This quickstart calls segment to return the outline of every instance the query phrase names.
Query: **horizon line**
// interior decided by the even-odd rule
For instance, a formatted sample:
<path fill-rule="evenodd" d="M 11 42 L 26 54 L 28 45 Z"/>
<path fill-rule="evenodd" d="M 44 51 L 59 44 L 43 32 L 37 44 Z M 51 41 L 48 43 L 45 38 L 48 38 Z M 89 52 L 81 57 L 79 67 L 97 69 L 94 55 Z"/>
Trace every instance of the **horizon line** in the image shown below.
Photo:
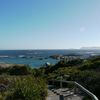
<path fill-rule="evenodd" d="M 57 48 L 59 49 L 0 49 L 1 50 L 67 50 L 70 49 L 68 50 L 75 49 L 81 49 L 79 48 L 71 48 L 63 49 Z"/>

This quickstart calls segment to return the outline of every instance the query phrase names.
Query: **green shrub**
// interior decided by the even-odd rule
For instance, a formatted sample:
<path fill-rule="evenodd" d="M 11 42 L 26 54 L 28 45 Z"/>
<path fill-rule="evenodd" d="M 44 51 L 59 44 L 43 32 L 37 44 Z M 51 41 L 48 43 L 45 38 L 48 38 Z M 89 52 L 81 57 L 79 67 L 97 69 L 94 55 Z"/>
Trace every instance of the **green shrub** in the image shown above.
<path fill-rule="evenodd" d="M 21 77 L 23 78 L 20 77 L 15 79 L 15 85 L 14 83 L 13 93 L 12 93 L 8 96 L 6 100 L 45 100 L 45 98 L 47 94 L 47 90 L 46 85 L 43 79 L 39 78 L 36 79 L 36 78 L 28 76 L 29 77 L 23 77 L 25 78 Z"/>
<path fill-rule="evenodd" d="M 29 69 L 28 70 L 28 66 L 23 65 L 23 66 L 16 65 L 10 68 L 9 69 L 9 74 L 12 75 L 27 75 L 31 73 Z"/>

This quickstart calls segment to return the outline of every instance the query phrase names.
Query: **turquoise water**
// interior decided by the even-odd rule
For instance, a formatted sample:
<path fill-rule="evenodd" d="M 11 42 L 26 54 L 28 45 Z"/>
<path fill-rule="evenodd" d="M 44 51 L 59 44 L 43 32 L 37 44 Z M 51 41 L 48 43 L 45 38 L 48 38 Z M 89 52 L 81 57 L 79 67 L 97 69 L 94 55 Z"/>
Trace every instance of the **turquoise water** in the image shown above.
<path fill-rule="evenodd" d="M 49 59 L 38 60 L 40 59 L 27 58 L 29 59 L 25 58 L 2 58 L 1 57 L 0 62 L 8 63 L 19 64 L 26 64 L 31 66 L 32 67 L 38 67 L 42 66 L 47 62 L 52 63 L 50 64 L 55 64 L 59 61 L 58 60 L 47 58 Z"/>
<path fill-rule="evenodd" d="M 8 63 L 21 64 L 27 64 L 33 67 L 37 67 L 36 68 L 40 67 L 46 63 L 47 62 L 52 63 L 50 64 L 55 64 L 60 60 L 53 59 L 52 60 L 49 56 L 57 54 L 60 55 L 58 54 L 64 55 L 73 54 L 77 54 L 82 55 L 86 57 L 90 56 L 92 54 L 99 54 L 100 56 L 100 50 L 87 50 L 73 49 L 71 50 L 0 50 L 0 62 Z M 22 58 L 19 56 L 24 56 L 24 58 Z"/>

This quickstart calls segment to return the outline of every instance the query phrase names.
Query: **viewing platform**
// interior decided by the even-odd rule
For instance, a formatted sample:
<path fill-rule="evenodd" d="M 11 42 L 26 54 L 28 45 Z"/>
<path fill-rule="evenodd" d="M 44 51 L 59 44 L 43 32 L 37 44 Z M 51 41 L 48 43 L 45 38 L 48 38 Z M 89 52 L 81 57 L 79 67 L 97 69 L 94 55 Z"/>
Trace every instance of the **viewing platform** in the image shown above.
<path fill-rule="evenodd" d="M 95 95 L 78 83 L 73 81 L 56 80 L 51 80 L 50 85 L 48 85 L 48 96 L 46 100 L 83 100 L 85 98 L 89 98 L 86 100 L 90 99 L 88 100 L 99 100 Z"/>
<path fill-rule="evenodd" d="M 48 96 L 46 100 L 82 100 L 83 96 L 76 94 L 73 92 L 67 89 L 67 91 L 65 87 L 65 89 L 63 88 L 64 89 L 59 88 L 59 89 L 48 90 Z M 62 96 L 63 96 L 63 97 L 62 98 Z"/>

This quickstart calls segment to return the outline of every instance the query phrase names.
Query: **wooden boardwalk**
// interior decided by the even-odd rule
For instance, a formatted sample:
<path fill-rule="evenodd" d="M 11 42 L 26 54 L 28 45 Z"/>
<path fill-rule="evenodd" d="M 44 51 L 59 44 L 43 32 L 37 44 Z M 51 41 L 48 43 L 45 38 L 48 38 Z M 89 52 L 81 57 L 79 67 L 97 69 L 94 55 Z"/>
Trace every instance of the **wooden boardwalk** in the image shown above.
<path fill-rule="evenodd" d="M 48 90 L 48 96 L 46 100 L 59 100 L 59 95 L 57 95 L 50 90 Z"/>
<path fill-rule="evenodd" d="M 65 97 L 64 96 L 64 100 L 82 100 L 83 98 L 83 96 L 77 95 L 71 95 L 73 96 Z"/>
<path fill-rule="evenodd" d="M 59 94 L 60 96 L 60 94 L 64 95 L 64 100 L 82 100 L 83 96 L 74 94 L 74 93 L 70 91 L 64 92 L 62 93 L 60 90 L 62 89 L 57 89 L 59 90 L 54 90 L 54 92 L 50 90 L 48 90 L 48 96 L 46 100 L 60 100 Z M 58 94 L 58 95 L 57 96 L 57 94 Z"/>

